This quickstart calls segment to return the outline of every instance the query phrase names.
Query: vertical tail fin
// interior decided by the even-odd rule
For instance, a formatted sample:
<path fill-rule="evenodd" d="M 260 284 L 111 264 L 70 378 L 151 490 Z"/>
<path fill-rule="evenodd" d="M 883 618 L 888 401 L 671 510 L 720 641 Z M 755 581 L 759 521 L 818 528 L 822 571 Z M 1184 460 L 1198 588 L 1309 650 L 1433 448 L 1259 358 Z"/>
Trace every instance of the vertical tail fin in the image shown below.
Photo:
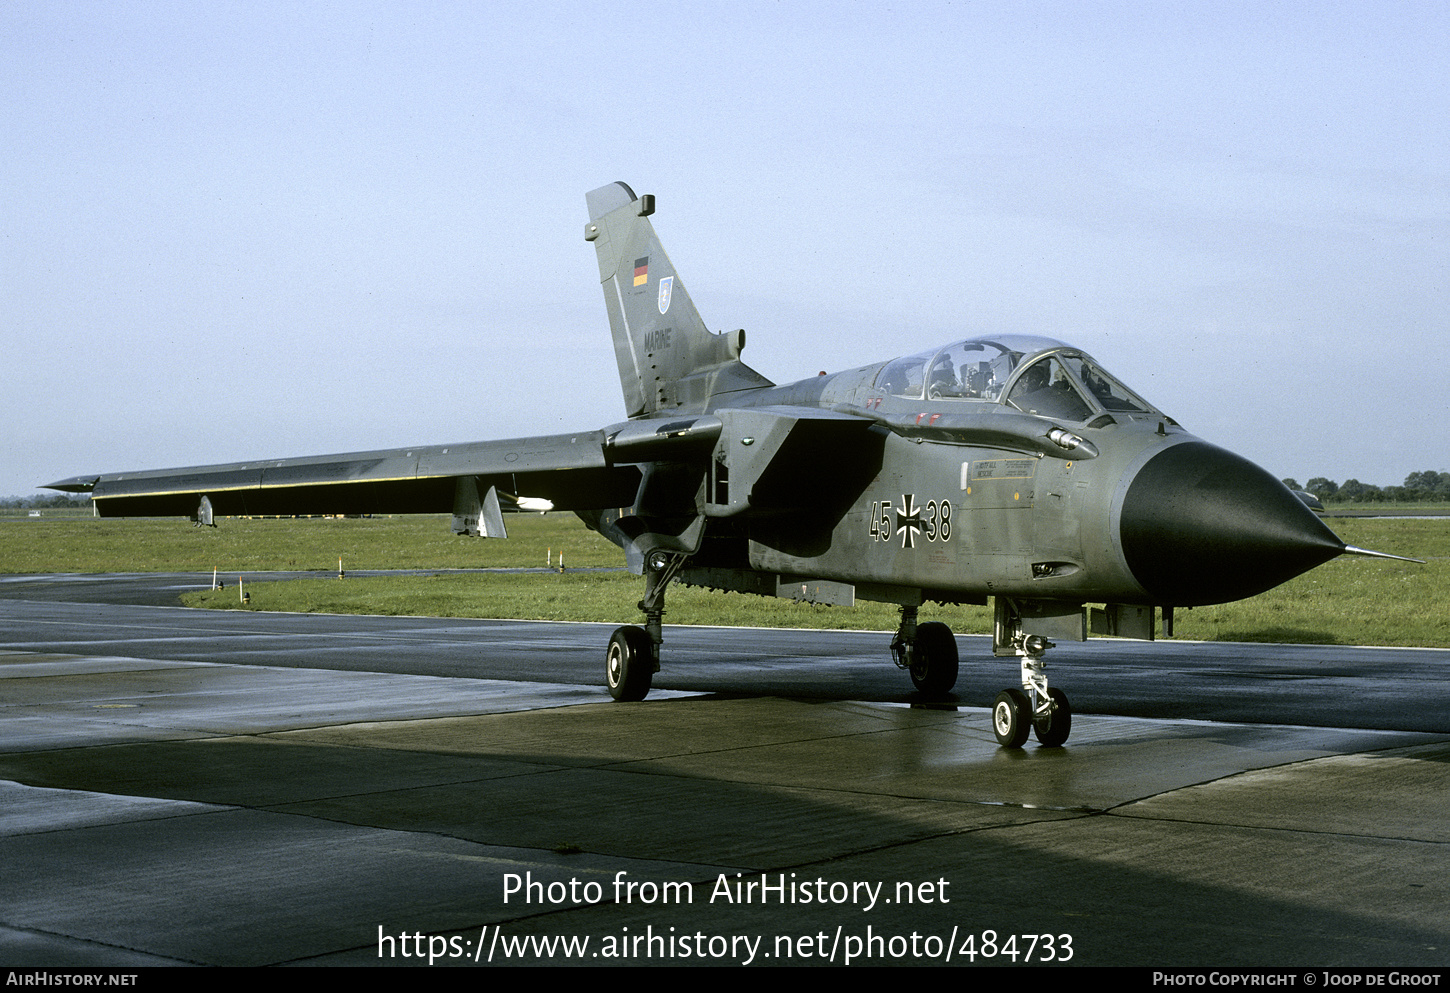
<path fill-rule="evenodd" d="M 624 183 L 616 182 L 586 194 L 590 218 L 584 237 L 595 244 L 628 417 L 635 418 L 663 411 L 700 412 L 714 394 L 773 385 L 738 360 L 745 341 L 743 330 L 716 336 L 707 330 L 647 218 L 655 209 L 652 195 L 638 196 Z"/>

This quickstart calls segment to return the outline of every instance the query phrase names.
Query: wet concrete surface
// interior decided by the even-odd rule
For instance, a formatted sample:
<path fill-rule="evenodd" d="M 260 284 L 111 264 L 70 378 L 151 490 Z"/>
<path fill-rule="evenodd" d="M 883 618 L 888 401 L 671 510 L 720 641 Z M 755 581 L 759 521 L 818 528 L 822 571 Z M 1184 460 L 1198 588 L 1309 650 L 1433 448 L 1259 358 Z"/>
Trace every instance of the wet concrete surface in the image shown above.
<path fill-rule="evenodd" d="M 1314 647 L 1087 644 L 1055 662 L 1053 675 L 1079 705 L 1067 748 L 999 749 L 979 696 L 1011 681 L 1013 668 L 986 660 L 951 707 L 916 705 L 870 634 L 669 629 L 664 688 L 640 704 L 612 704 L 601 687 L 605 626 L 237 613 L 14 598 L 0 600 L 0 955 L 6 965 L 395 965 L 542 962 L 557 964 L 888 964 L 1263 965 L 1444 965 L 1450 962 L 1450 739 L 1441 709 L 1398 727 L 1377 727 L 1363 699 L 1398 694 L 1401 681 L 1446 682 L 1450 653 Z M 1133 709 L 1188 697 L 1195 716 L 1115 714 L 1078 701 L 1110 696 L 1116 682 Z M 1300 684 L 1317 727 L 1285 710 L 1301 697 L 1263 685 Z M 961 638 L 965 674 L 978 645 Z M 1179 659 L 1208 654 L 1197 674 Z"/>

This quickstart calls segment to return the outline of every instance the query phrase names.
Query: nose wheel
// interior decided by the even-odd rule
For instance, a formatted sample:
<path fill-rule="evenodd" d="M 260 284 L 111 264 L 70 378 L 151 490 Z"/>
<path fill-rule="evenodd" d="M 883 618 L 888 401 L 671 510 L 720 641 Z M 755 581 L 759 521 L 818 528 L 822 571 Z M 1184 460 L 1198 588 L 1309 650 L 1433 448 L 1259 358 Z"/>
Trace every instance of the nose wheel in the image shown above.
<path fill-rule="evenodd" d="M 1047 706 L 1040 709 L 1034 709 L 1032 720 L 1033 732 L 1040 744 L 1046 747 L 1057 747 L 1063 745 L 1070 734 L 1072 717 L 1072 711 L 1066 695 L 1061 689 L 1053 688 L 1048 691 Z"/>
<path fill-rule="evenodd" d="M 1017 655 L 1021 661 L 1021 689 L 1006 689 L 995 698 L 992 711 L 993 731 L 1000 745 L 1007 748 L 1022 748 L 1031 732 L 1043 747 L 1059 747 L 1065 743 L 1071 731 L 1072 710 L 1066 694 L 1059 688 L 1049 688 L 1043 656 L 1055 644 L 1040 636 L 1023 632 L 1021 618 L 1006 598 L 998 597 L 996 601 L 996 617 L 994 637 L 994 655 Z"/>
<path fill-rule="evenodd" d="M 1005 690 L 995 698 L 992 713 L 993 731 L 1000 745 L 1009 748 L 1021 748 L 1031 732 L 1043 747 L 1058 747 L 1065 743 L 1071 731 L 1072 711 L 1066 694 L 1061 689 L 1051 688 L 1045 698 L 1037 697 L 1037 703 L 1024 691 L 1013 688 Z"/>
<path fill-rule="evenodd" d="M 1020 748 L 1026 741 L 1032 726 L 1032 709 L 1029 700 L 1022 691 L 1015 689 L 1007 689 L 998 694 L 992 708 L 992 721 L 994 733 L 1000 745 L 1009 748 Z"/>

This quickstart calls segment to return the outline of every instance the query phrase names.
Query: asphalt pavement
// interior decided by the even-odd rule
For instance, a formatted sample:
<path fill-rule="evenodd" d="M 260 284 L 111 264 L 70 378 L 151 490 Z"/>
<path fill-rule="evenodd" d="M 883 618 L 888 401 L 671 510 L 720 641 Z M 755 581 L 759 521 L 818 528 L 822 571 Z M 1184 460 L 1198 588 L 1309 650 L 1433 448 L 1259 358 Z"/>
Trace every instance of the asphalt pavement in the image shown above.
<path fill-rule="evenodd" d="M 1074 700 L 1074 733 L 1065 748 L 999 749 L 985 707 L 1017 674 L 979 637 L 959 637 L 964 677 L 949 702 L 921 701 L 888 659 L 885 634 L 667 628 L 664 668 L 648 701 L 615 705 L 602 688 L 606 625 L 197 611 L 149 604 L 202 577 L 4 577 L 0 590 L 0 963 L 17 966 L 149 965 L 852 964 L 1235 966 L 1444 965 L 1450 962 L 1450 707 L 1445 706 L 1450 651 L 1095 640 L 1053 651 L 1051 676 Z"/>

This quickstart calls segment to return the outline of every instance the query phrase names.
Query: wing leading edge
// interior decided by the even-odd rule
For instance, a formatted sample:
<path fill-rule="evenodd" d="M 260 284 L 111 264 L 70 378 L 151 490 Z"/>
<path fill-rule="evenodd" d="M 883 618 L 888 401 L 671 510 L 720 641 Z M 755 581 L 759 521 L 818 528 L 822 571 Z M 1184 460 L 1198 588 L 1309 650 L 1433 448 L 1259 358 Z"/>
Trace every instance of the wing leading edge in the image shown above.
<path fill-rule="evenodd" d="M 610 464 L 604 456 L 602 431 L 493 441 L 73 477 L 47 485 L 48 489 L 91 493 L 100 517 L 193 515 L 204 496 L 217 515 L 370 514 L 445 513 L 454 508 L 459 480 L 472 480 L 481 492 L 492 486 L 507 494 L 548 500 L 559 510 L 591 509 L 632 504 L 641 477 L 637 466 Z"/>

